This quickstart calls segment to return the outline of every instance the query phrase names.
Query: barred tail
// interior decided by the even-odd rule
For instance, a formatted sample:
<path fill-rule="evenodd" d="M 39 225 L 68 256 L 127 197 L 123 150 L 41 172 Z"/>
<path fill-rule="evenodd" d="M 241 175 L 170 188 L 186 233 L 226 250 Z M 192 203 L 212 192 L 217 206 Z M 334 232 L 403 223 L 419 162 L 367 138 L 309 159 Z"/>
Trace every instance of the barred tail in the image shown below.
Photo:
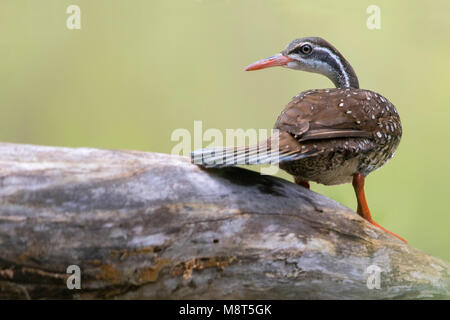
<path fill-rule="evenodd" d="M 246 147 L 216 148 L 195 150 L 191 154 L 191 159 L 192 163 L 208 168 L 215 167 L 223 167 L 241 165 L 270 164 L 277 164 L 281 162 L 301 159 L 309 155 L 306 154 L 302 154 L 297 151 L 283 152 L 277 146 L 272 148 L 270 142 L 264 141 L 264 142 L 254 146 Z"/>

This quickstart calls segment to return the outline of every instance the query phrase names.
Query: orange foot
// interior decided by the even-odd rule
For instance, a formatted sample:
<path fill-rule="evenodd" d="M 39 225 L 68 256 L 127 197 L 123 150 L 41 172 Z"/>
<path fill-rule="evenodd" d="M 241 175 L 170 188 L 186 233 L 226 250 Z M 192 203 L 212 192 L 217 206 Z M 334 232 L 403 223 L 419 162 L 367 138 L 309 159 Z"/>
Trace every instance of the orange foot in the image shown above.
<path fill-rule="evenodd" d="M 369 209 L 367 203 L 365 196 L 364 189 L 364 176 L 358 173 L 353 175 L 353 185 L 356 195 L 358 204 L 357 213 L 362 217 L 367 220 L 372 224 L 396 237 L 402 241 L 408 243 L 405 239 L 386 229 L 382 227 L 373 220 Z"/>

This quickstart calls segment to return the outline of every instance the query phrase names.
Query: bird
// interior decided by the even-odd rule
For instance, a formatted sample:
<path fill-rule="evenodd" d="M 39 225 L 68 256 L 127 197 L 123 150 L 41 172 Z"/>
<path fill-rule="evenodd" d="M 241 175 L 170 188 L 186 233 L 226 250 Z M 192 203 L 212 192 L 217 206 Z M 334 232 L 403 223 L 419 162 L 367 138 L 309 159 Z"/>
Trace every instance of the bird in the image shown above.
<path fill-rule="evenodd" d="M 377 224 L 373 219 L 367 203 L 364 188 L 366 177 L 372 172 L 380 168 L 394 156 L 402 135 L 402 128 L 399 115 L 395 107 L 387 98 L 376 92 L 360 88 L 358 78 L 352 66 L 334 46 L 321 37 L 305 37 L 292 40 L 281 53 L 258 61 L 248 66 L 245 70 L 249 71 L 278 66 L 296 70 L 317 73 L 325 76 L 333 82 L 334 88 L 306 90 L 296 95 L 286 106 L 279 116 L 274 126 L 275 132 L 266 140 L 249 146 L 207 149 L 202 149 L 191 152 L 192 163 L 208 168 L 260 164 L 275 164 L 294 177 L 294 183 L 309 189 L 311 181 L 325 185 L 335 185 L 352 182 L 357 202 L 357 213 L 373 225 L 391 234 L 406 243 L 405 239 Z"/>

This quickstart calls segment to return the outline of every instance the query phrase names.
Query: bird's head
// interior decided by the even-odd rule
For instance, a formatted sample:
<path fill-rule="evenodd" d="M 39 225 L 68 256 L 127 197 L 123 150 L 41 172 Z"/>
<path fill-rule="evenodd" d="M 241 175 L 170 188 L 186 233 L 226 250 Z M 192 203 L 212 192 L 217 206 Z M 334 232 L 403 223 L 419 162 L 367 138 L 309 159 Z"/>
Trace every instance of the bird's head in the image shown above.
<path fill-rule="evenodd" d="M 245 70 L 248 71 L 257 70 L 269 67 L 277 66 L 281 66 L 293 69 L 317 73 L 327 76 L 338 87 L 350 87 L 359 88 L 358 81 L 353 69 L 344 57 L 339 53 L 337 49 L 325 40 L 319 37 L 308 37 L 293 40 L 281 53 L 258 61 L 248 66 Z"/>

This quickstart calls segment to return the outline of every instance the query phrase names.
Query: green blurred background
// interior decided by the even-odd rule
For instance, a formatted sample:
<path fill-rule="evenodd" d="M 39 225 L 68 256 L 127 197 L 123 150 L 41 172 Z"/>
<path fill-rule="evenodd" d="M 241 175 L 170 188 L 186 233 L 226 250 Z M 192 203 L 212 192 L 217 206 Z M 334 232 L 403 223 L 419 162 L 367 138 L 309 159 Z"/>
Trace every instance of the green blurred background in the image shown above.
<path fill-rule="evenodd" d="M 250 73 L 242 72 L 245 65 L 279 52 L 295 37 L 321 36 L 335 45 L 351 63 L 359 77 L 361 87 L 376 91 L 391 99 L 402 117 L 404 135 L 395 158 L 382 169 L 370 175 L 367 184 L 368 201 L 377 222 L 410 241 L 410 245 L 450 261 L 450 216 L 448 207 L 449 188 L 450 84 L 450 1 L 387 1 L 202 0 L 117 1 L 107 0 L 1 0 L 0 8 L 0 141 L 74 147 L 83 146 L 120 149 L 133 149 L 169 153 L 176 143 L 170 140 L 171 133 L 178 128 L 193 129 L 193 120 L 203 120 L 203 128 L 271 128 L 284 105 L 296 94 L 306 89 L 332 87 L 331 82 L 322 76 L 279 68 Z M 328 187 L 313 184 L 312 189 L 355 209 L 355 199 L 351 185 Z M 66 9 L 71 3 L 81 6 L 81 30 L 68 30 Z M 373 4 L 381 7 L 381 30 L 368 30 L 366 8 Z"/>

